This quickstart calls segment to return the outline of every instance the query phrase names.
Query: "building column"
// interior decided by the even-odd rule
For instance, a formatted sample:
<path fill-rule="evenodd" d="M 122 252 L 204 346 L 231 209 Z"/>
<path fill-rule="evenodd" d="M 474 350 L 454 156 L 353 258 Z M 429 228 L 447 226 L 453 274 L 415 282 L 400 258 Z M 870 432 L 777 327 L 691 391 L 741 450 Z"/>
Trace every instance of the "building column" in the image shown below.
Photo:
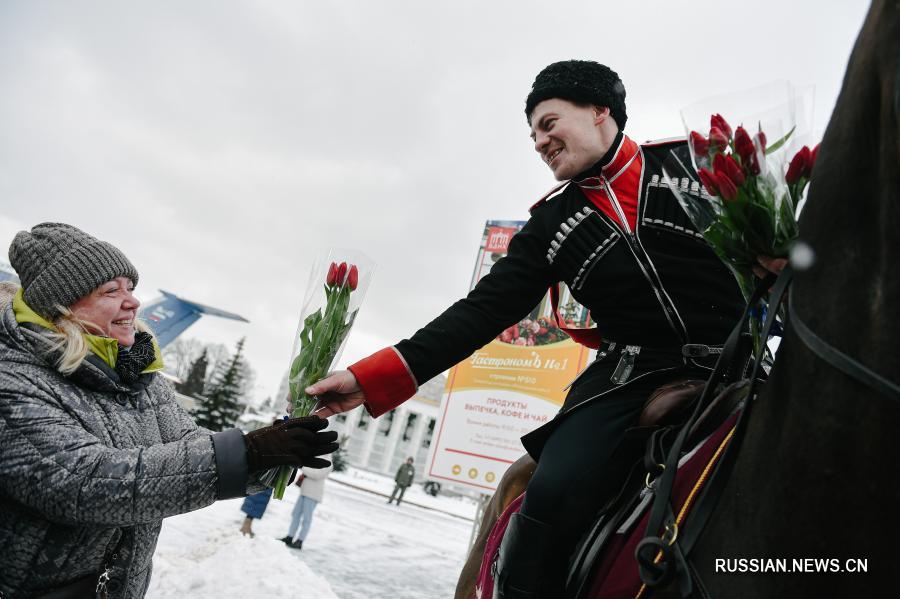
<path fill-rule="evenodd" d="M 349 412 L 344 422 L 344 427 L 343 434 L 350 438 L 355 434 L 362 412 L 366 408 L 360 406 Z"/>
<path fill-rule="evenodd" d="M 396 409 L 385 447 L 381 471 L 389 474 L 392 460 L 397 448 L 401 434 L 405 427 L 408 416 L 408 411 L 404 406 Z"/>
<path fill-rule="evenodd" d="M 369 418 L 366 431 L 366 435 L 363 441 L 362 449 L 360 453 L 359 462 L 362 468 L 368 468 L 374 442 L 379 426 L 379 424 L 377 420 Z"/>
<path fill-rule="evenodd" d="M 410 453 L 418 463 L 418 456 L 430 420 L 429 416 L 423 413 L 417 413 L 417 420 L 411 437 L 410 446 Z M 421 465 L 416 462 L 416 466 L 418 467 Z"/>

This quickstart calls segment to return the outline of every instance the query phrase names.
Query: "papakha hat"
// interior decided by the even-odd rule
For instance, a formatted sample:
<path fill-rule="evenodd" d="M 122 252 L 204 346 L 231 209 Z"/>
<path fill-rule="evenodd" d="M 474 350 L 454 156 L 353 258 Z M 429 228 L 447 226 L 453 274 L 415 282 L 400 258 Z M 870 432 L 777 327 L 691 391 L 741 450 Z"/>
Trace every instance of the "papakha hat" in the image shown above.
<path fill-rule="evenodd" d="M 548 99 L 558 98 L 581 104 L 587 104 L 610 108 L 610 113 L 620 130 L 624 129 L 627 119 L 625 100 L 625 88 L 619 76 L 607 66 L 592 61 L 578 60 L 569 60 L 554 63 L 547 66 L 537 75 L 526 101 L 525 113 L 529 121 L 534 108 L 541 102 Z"/>

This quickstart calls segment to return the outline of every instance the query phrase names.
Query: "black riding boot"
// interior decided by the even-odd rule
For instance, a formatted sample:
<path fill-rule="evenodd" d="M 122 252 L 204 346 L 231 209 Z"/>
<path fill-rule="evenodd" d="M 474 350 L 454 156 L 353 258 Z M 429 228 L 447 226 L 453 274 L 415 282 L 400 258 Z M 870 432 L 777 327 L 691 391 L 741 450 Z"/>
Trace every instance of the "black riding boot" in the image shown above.
<path fill-rule="evenodd" d="M 520 513 L 516 513 L 511 516 L 500 546 L 496 574 L 494 578 L 493 599 L 536 599 L 540 597 L 542 581 L 545 577 L 544 564 L 545 550 L 550 545 L 552 527 L 547 524 Z"/>

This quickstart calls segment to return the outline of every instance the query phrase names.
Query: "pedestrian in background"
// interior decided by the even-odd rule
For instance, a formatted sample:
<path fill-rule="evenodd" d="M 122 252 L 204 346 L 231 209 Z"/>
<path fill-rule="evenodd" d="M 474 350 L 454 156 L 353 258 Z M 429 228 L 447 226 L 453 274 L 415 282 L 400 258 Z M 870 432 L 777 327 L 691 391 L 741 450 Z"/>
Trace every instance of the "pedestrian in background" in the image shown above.
<path fill-rule="evenodd" d="M 415 470 L 413 464 L 413 458 L 409 457 L 399 468 L 395 476 L 395 486 L 387 503 L 389 504 L 396 498 L 396 503 L 399 507 L 406 489 L 414 482 Z"/>
<path fill-rule="evenodd" d="M 252 530 L 252 523 L 254 519 L 262 519 L 272 495 L 273 489 L 269 488 L 264 491 L 246 497 L 242 503 L 240 510 L 246 514 L 246 516 L 239 530 L 245 536 L 249 536 L 252 538 L 255 536 Z"/>
<path fill-rule="evenodd" d="M 332 470 L 332 465 L 322 468 L 303 467 L 299 483 L 301 493 L 292 511 L 292 518 L 287 535 L 280 539 L 290 547 L 296 549 L 301 549 L 304 542 L 308 536 L 313 518 L 313 514 L 317 506 L 323 500 L 325 481 Z"/>
<path fill-rule="evenodd" d="M 263 473 L 278 466 L 329 465 L 328 461 L 317 457 L 337 450 L 336 432 L 319 432 L 328 424 L 320 418 L 291 419 L 245 434 L 236 429 L 217 432 L 201 429 L 175 401 L 171 384 L 159 374 L 163 367 L 160 350 L 150 330 L 137 319 L 138 301 L 133 294 L 139 272 L 119 249 L 65 223 L 44 223 L 16 234 L 8 254 L 22 287 L 2 286 L 6 294 L 0 298 L 0 548 L 0 595 L 3 599 L 102 596 L 112 599 L 144 597 L 151 575 L 152 557 L 163 518 L 199 509 L 221 499 L 240 497 L 263 490 Z"/>

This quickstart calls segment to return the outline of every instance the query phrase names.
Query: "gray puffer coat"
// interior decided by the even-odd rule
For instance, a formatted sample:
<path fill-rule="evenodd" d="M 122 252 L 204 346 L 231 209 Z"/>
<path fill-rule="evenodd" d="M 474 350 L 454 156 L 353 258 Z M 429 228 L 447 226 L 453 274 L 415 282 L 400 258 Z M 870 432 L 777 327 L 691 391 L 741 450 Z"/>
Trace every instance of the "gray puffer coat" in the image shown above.
<path fill-rule="evenodd" d="M 85 577 L 96 577 L 108 567 L 110 598 L 143 597 L 149 581 L 153 555 L 162 518 L 204 507 L 219 499 L 245 495 L 248 480 L 246 452 L 241 432 L 235 429 L 216 434 L 198 427 L 174 400 L 171 385 L 157 374 L 145 374 L 131 387 L 121 383 L 117 374 L 92 353 L 69 378 L 55 370 L 43 328 L 16 322 L 11 303 L 0 298 L 0 598 L 9 599 L 40 594 Z"/>

